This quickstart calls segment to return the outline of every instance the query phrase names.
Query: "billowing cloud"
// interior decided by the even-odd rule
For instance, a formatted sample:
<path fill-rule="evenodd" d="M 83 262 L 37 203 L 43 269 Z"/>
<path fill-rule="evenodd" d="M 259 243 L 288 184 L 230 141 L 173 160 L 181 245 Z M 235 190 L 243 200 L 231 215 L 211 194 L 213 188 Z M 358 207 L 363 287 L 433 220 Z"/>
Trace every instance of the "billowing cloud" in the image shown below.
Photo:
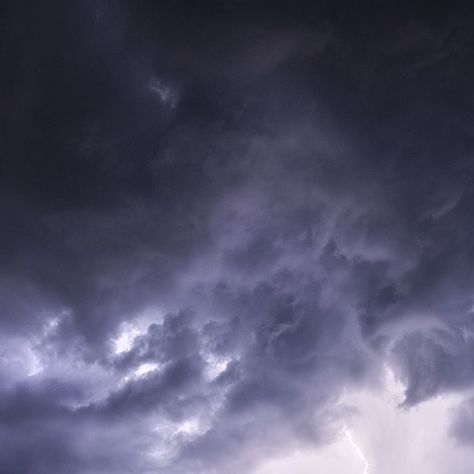
<path fill-rule="evenodd" d="M 5 7 L 2 34 L 1 118 L 0 353 L 0 471 L 23 474 L 247 473 L 372 471 L 468 474 L 474 467 L 474 459 L 466 454 L 473 440 L 472 391 L 474 387 L 472 149 L 472 15 L 467 11 L 369 5 L 363 7 L 301 1 L 298 6 L 246 1 L 186 2 L 54 1 L 44 5 Z"/>

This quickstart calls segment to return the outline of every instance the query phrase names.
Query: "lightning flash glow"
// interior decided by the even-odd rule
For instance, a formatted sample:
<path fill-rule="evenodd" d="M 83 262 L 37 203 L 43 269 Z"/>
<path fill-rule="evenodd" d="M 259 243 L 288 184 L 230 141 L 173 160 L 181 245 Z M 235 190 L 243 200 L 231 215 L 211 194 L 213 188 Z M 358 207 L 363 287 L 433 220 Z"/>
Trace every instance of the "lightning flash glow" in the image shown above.
<path fill-rule="evenodd" d="M 346 427 L 343 431 L 346 438 L 351 446 L 354 448 L 364 465 L 364 467 L 363 474 L 369 474 L 369 463 L 362 450 L 354 440 L 351 433 L 350 432 Z"/>

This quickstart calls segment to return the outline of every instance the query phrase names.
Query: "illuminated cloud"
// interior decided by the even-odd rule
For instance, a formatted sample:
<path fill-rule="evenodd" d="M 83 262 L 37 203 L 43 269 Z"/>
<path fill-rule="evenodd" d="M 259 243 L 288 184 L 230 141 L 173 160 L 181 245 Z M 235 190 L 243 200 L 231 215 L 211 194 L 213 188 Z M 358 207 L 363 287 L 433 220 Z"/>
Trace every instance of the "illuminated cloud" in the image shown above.
<path fill-rule="evenodd" d="M 152 78 L 149 83 L 149 88 L 150 92 L 156 94 L 161 101 L 165 104 L 172 108 L 176 107 L 177 102 L 177 98 L 175 92 L 168 86 L 164 84 L 156 78 Z"/>

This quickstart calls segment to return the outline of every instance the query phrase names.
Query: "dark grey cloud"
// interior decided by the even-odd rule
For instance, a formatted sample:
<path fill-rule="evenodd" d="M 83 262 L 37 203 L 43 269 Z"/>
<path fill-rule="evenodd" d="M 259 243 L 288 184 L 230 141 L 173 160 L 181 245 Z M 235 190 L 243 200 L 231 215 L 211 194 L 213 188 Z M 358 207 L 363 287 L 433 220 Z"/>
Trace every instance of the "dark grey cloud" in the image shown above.
<path fill-rule="evenodd" d="M 2 12 L 1 138 L 0 329 L 0 465 L 8 473 L 250 473 L 264 460 L 300 447 L 323 445 L 336 437 L 340 394 L 350 389 L 376 390 L 390 366 L 405 388 L 405 409 L 435 397 L 471 390 L 474 380 L 472 330 L 473 243 L 472 182 L 472 16 L 469 10 L 397 5 L 299 2 L 295 4 L 237 1 L 187 2 L 53 1 L 44 6 L 10 2 Z M 473 438 L 468 401 L 453 418 L 453 432 L 462 442 Z"/>
<path fill-rule="evenodd" d="M 474 439 L 474 430 L 473 407 L 473 400 L 468 398 L 457 410 L 454 417 L 451 428 L 452 434 L 458 442 L 470 446 Z"/>

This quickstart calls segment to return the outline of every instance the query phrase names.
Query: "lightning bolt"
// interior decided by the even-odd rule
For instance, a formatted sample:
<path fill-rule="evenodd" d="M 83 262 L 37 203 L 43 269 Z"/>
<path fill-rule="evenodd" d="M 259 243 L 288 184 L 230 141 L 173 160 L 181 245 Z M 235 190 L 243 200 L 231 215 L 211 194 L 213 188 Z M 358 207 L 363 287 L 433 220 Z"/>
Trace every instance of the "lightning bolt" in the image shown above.
<path fill-rule="evenodd" d="M 351 433 L 346 427 L 343 431 L 350 445 L 354 448 L 364 465 L 364 469 L 363 474 L 369 474 L 369 463 L 361 449 L 353 439 Z"/>

